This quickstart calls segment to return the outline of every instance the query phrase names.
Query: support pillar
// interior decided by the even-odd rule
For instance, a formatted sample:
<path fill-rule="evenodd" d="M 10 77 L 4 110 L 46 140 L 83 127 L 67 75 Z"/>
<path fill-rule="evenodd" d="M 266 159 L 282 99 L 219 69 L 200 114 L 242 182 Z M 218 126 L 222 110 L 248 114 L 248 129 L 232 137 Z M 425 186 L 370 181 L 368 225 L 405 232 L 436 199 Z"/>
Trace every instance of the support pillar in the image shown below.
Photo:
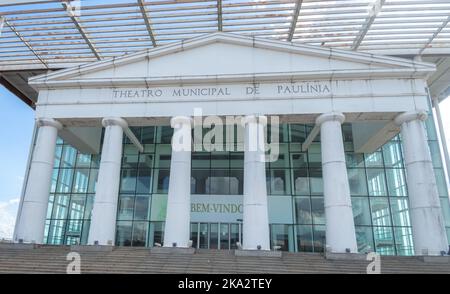
<path fill-rule="evenodd" d="M 188 247 L 190 236 L 190 207 L 191 203 L 190 199 L 191 169 L 191 151 L 192 147 L 191 136 L 191 132 L 192 118 L 180 116 L 171 119 L 171 126 L 174 130 L 172 141 L 172 152 L 170 168 L 170 175 L 167 208 L 163 247 Z"/>
<path fill-rule="evenodd" d="M 326 224 L 326 240 L 327 250 L 336 253 L 343 253 L 347 252 L 356 253 L 358 252 L 355 230 L 346 165 L 341 125 L 345 121 L 345 116 L 341 113 L 333 112 L 320 115 L 316 120 L 316 124 L 320 126 L 321 140 L 322 167 L 324 190 L 324 200 Z"/>
<path fill-rule="evenodd" d="M 264 126 L 267 125 L 267 119 L 264 115 L 258 117 L 253 115 L 244 117 L 243 123 L 245 126 L 244 181 L 243 214 L 243 249 L 250 250 L 254 250 L 258 249 L 265 250 L 270 250 L 269 220 L 268 219 L 268 204 L 266 182 L 265 155 L 264 146 Z"/>
<path fill-rule="evenodd" d="M 43 244 L 44 238 L 45 222 L 51 185 L 51 181 L 54 163 L 56 143 L 58 130 L 62 129 L 62 125 L 56 120 L 49 118 L 41 118 L 36 121 L 38 131 L 30 166 L 21 212 L 17 220 L 18 224 L 16 228 L 15 237 L 16 242 L 34 243 Z"/>
<path fill-rule="evenodd" d="M 423 121 L 427 119 L 427 113 L 424 111 L 414 111 L 401 114 L 395 118 L 395 123 L 401 126 L 402 143 L 404 148 L 404 158 L 406 169 L 407 181 L 409 200 L 409 208 L 415 252 L 416 255 L 439 255 L 442 251 L 447 252 L 448 248 L 448 244 L 434 172 L 424 124 Z"/>
<path fill-rule="evenodd" d="M 105 128 L 101 158 L 95 195 L 88 240 L 88 245 L 108 245 L 113 246 L 115 242 L 116 219 L 118 198 L 120 182 L 120 176 L 122 152 L 123 130 L 127 128 L 128 124 L 124 119 L 116 117 L 103 118 L 102 123 Z"/>

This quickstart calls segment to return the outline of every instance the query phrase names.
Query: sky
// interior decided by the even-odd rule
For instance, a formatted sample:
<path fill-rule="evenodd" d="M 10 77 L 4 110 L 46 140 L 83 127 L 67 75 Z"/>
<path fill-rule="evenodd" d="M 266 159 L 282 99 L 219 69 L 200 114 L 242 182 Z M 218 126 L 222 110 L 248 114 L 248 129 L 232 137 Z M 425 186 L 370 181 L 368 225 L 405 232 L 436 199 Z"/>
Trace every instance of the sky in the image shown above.
<path fill-rule="evenodd" d="M 1 134 L 0 147 L 0 238 L 12 238 L 13 231 L 26 168 L 34 123 L 34 111 L 22 101 L 0 85 L 0 116 L 2 120 L 0 124 L 0 134 Z M 450 97 L 440 104 L 447 141 L 450 147 Z"/>

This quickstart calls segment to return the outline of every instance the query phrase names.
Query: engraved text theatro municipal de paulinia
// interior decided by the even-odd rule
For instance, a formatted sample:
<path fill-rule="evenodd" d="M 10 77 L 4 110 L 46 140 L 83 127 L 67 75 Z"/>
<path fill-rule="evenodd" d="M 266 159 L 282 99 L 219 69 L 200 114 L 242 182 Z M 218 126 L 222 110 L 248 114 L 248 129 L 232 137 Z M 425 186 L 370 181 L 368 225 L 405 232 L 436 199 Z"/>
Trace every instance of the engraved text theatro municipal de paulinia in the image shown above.
<path fill-rule="evenodd" d="M 233 95 L 235 91 L 250 96 L 255 96 L 267 94 L 286 95 L 305 95 L 328 94 L 331 92 L 329 83 L 304 82 L 306 83 L 274 84 L 270 85 L 270 87 L 260 87 L 260 85 L 243 86 L 235 87 L 220 86 L 214 87 L 173 87 L 151 88 L 119 89 L 113 89 L 113 98 L 141 98 L 164 97 L 218 97 L 224 97 Z"/>

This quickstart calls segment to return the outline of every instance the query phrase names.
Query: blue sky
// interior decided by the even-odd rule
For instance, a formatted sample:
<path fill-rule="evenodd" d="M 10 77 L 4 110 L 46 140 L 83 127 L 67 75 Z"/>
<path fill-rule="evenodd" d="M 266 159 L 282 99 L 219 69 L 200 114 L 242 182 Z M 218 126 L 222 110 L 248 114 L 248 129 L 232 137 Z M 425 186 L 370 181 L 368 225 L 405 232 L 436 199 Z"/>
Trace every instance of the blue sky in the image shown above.
<path fill-rule="evenodd" d="M 23 181 L 34 124 L 34 111 L 2 86 L 0 86 L 0 116 L 2 120 L 0 124 L 0 132 L 1 136 L 0 145 L 0 160 L 1 164 L 0 171 L 0 238 L 5 237 L 11 238 Z M 440 104 L 448 144 L 450 147 L 450 97 Z"/>
<path fill-rule="evenodd" d="M 28 151 L 30 146 L 34 123 L 34 111 L 28 106 L 8 91 L 2 86 L 0 86 L 0 116 L 3 120 L 0 126 L 0 132 L 1 136 L 0 145 L 0 160 L 1 164 L 0 171 L 0 238 L 7 236 L 10 237 L 14 223 L 24 175 L 28 156 Z"/>

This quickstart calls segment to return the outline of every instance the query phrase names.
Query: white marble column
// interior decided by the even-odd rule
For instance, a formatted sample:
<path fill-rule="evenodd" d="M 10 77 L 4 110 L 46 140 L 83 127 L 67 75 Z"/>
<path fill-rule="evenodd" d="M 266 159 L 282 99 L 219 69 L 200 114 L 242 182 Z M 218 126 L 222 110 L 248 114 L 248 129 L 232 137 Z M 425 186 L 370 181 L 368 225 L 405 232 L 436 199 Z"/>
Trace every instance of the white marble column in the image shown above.
<path fill-rule="evenodd" d="M 321 140 L 322 167 L 324 191 L 324 198 L 326 225 L 326 240 L 327 250 L 337 253 L 343 253 L 349 250 L 353 253 L 358 253 L 350 194 L 341 126 L 346 117 L 341 113 L 332 112 L 320 115 L 316 120 L 316 124 L 320 126 Z"/>
<path fill-rule="evenodd" d="M 124 119 L 116 117 L 107 117 L 102 120 L 102 123 L 105 128 L 100 165 L 93 208 L 89 233 L 88 244 L 92 245 L 96 244 L 101 245 L 115 245 L 115 236 L 118 196 L 120 183 L 120 174 L 121 166 L 123 133 L 124 129 L 128 127 L 127 123 Z"/>
<path fill-rule="evenodd" d="M 251 115 L 244 118 L 243 122 L 245 128 L 244 177 L 243 217 L 243 249 L 250 250 L 254 250 L 259 248 L 262 250 L 270 250 L 270 244 L 267 197 L 264 143 L 264 125 L 268 125 L 266 116 L 255 116 Z"/>
<path fill-rule="evenodd" d="M 170 169 L 170 175 L 167 208 L 163 247 L 188 247 L 190 236 L 190 207 L 191 203 L 190 198 L 191 193 L 190 189 L 191 177 L 191 151 L 192 147 L 191 132 L 192 119 L 189 117 L 180 116 L 171 118 L 171 126 L 174 130 L 172 141 L 172 151 Z"/>
<path fill-rule="evenodd" d="M 423 121 L 427 119 L 427 115 L 425 111 L 414 111 L 403 113 L 396 117 L 395 123 L 401 126 L 401 130 L 402 142 L 404 150 L 404 159 L 406 167 L 407 182 L 409 199 L 409 208 L 415 252 L 416 255 L 430 254 L 431 255 L 439 255 L 441 251 L 448 251 L 448 243 L 439 198 L 433 167 L 424 124 Z"/>
<path fill-rule="evenodd" d="M 35 143 L 27 182 L 21 212 L 18 219 L 18 225 L 15 232 L 16 242 L 34 243 L 41 244 L 43 243 L 47 209 L 51 184 L 51 180 L 54 164 L 56 143 L 58 130 L 62 129 L 62 125 L 56 120 L 49 118 L 41 118 L 36 121 L 38 127 L 38 131 Z"/>

